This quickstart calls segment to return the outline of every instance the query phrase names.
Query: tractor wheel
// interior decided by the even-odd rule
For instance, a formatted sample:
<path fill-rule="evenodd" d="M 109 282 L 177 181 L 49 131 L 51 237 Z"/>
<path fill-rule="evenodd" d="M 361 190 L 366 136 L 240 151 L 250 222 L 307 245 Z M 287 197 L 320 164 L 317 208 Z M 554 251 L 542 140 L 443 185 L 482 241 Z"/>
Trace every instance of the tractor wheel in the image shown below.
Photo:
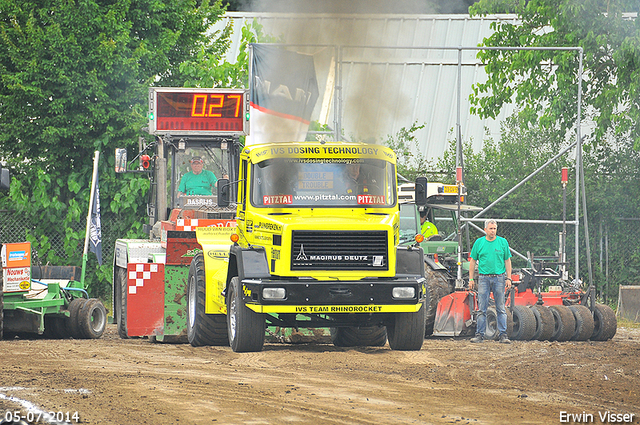
<path fill-rule="evenodd" d="M 443 272 L 432 270 L 425 262 L 426 292 L 426 301 L 425 305 L 426 309 L 425 337 L 432 336 L 434 329 L 435 318 L 439 300 L 451 293 L 452 289 L 447 278 Z"/>
<path fill-rule="evenodd" d="M 82 339 L 84 336 L 80 329 L 79 314 L 81 309 L 85 304 L 88 300 L 84 298 L 76 298 L 71 301 L 68 308 L 70 315 L 66 320 L 66 325 L 67 331 L 70 336 L 75 339 Z"/>
<path fill-rule="evenodd" d="M 575 319 L 571 310 L 567 307 L 563 305 L 555 305 L 550 307 L 555 319 L 554 332 L 549 341 L 568 341 L 573 335 L 575 331 Z"/>
<path fill-rule="evenodd" d="M 127 284 L 127 268 L 117 267 L 114 276 L 114 304 L 113 308 L 119 336 L 123 339 L 128 339 L 127 328 L 127 293 L 128 289 Z"/>
<path fill-rule="evenodd" d="M 530 308 L 534 314 L 536 321 L 536 331 L 533 336 L 532 339 L 541 341 L 545 341 L 550 339 L 553 334 L 555 325 L 555 320 L 553 314 L 546 306 L 542 305 L 531 305 Z"/>
<path fill-rule="evenodd" d="M 93 298 L 88 300 L 80 311 L 78 316 L 79 318 L 79 327 L 82 334 L 86 339 L 97 339 L 102 336 L 106 327 L 107 319 L 107 313 L 104 306 L 100 300 Z"/>
<path fill-rule="evenodd" d="M 227 293 L 227 319 L 229 340 L 231 347 L 234 352 L 254 352 L 261 351 L 264 345 L 266 324 L 265 315 L 261 313 L 256 313 L 248 308 L 245 304 L 243 298 L 242 285 L 238 277 L 236 276 L 231 279 Z"/>
<path fill-rule="evenodd" d="M 576 323 L 575 331 L 570 340 L 575 341 L 585 341 L 589 339 L 593 333 L 594 329 L 594 321 L 593 316 L 589 308 L 583 305 L 573 305 L 568 307 L 574 315 Z"/>
<path fill-rule="evenodd" d="M 486 319 L 486 328 L 484 337 L 488 340 L 497 340 L 499 336 L 499 332 L 497 326 L 497 312 L 495 306 L 491 306 L 487 308 Z"/>
<path fill-rule="evenodd" d="M 204 258 L 202 254 L 198 254 L 192 260 L 189 271 L 187 285 L 187 335 L 189 343 L 193 346 L 215 345 L 222 346 L 226 346 L 230 344 L 227 336 L 227 330 L 226 317 L 222 314 L 205 314 L 206 289 L 205 283 Z"/>
<path fill-rule="evenodd" d="M 387 334 L 385 326 L 364 326 L 362 327 L 350 327 L 330 328 L 331 341 L 335 346 L 340 347 L 371 346 L 384 346 L 387 341 Z"/>
<path fill-rule="evenodd" d="M 497 311 L 494 305 L 492 305 L 487 308 L 486 320 L 485 339 L 490 340 L 499 340 L 499 331 L 497 325 Z M 513 329 L 514 323 L 512 314 L 509 308 L 506 308 L 507 318 L 507 334 L 510 339 L 513 335 Z"/>
<path fill-rule="evenodd" d="M 426 306 L 424 302 L 416 313 L 395 313 L 386 326 L 389 344 L 391 349 L 396 350 L 408 351 L 413 350 L 420 350 L 424 341 Z"/>
<path fill-rule="evenodd" d="M 616 334 L 617 328 L 617 320 L 614 311 L 609 306 L 602 304 L 596 304 L 594 312 L 594 330 L 590 340 L 595 341 L 605 341 L 611 339 Z"/>
<path fill-rule="evenodd" d="M 534 313 L 527 306 L 517 305 L 513 309 L 513 340 L 520 340 L 524 341 L 532 339 L 536 330 L 536 321 Z"/>

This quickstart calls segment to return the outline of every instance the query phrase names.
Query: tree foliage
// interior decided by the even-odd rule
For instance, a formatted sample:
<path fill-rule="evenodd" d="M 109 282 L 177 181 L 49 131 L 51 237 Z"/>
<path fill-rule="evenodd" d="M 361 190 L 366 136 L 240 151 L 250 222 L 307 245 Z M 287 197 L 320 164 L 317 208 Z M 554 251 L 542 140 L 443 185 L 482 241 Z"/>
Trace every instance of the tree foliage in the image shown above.
<path fill-rule="evenodd" d="M 29 237 L 45 262 L 79 265 L 78 246 L 84 238 L 84 231 L 74 232 L 66 226 L 69 222 L 81 220 L 88 210 L 93 151 L 101 151 L 100 184 L 103 212 L 110 211 L 122 220 L 127 233 L 120 237 L 140 235 L 139 230 L 146 214 L 143 198 L 150 187 L 146 177 L 114 174 L 114 147 L 136 147 L 141 128 L 145 125 L 149 86 L 181 86 L 187 77 L 180 70 L 180 64 L 202 52 L 214 54 L 226 48 L 228 33 L 224 32 L 213 37 L 206 34 L 211 24 L 220 18 L 224 11 L 219 2 L 211 4 L 206 0 L 177 0 L 169 2 L 150 0 L 115 0 L 107 2 L 96 0 L 5 0 L 0 3 L 0 156 L 12 170 L 13 179 L 10 197 L 0 197 L 0 206 L 17 210 L 21 214 L 33 217 L 34 222 Z M 64 233 L 67 258 L 61 259 L 48 249 L 45 233 L 53 230 Z M 110 273 L 102 269 L 101 279 Z"/>
<path fill-rule="evenodd" d="M 635 142 L 636 148 L 640 148 L 640 19 L 633 15 L 639 13 L 640 3 L 636 0 L 481 0 L 470 8 L 471 16 L 492 13 L 516 13 L 518 21 L 504 20 L 492 24 L 493 34 L 484 40 L 483 45 L 492 47 L 581 47 L 584 51 L 584 77 L 582 87 L 584 109 L 596 123 L 594 135 L 600 141 L 606 134 L 630 135 Z M 531 50 L 509 51 L 487 50 L 477 54 L 485 63 L 489 81 L 474 85 L 474 92 L 471 96 L 472 110 L 483 117 L 495 117 L 504 104 L 515 101 L 522 110 L 521 115 L 529 122 L 538 121 L 547 127 L 558 126 L 561 135 L 568 128 L 575 127 L 577 106 L 578 54 L 574 51 L 535 51 Z"/>

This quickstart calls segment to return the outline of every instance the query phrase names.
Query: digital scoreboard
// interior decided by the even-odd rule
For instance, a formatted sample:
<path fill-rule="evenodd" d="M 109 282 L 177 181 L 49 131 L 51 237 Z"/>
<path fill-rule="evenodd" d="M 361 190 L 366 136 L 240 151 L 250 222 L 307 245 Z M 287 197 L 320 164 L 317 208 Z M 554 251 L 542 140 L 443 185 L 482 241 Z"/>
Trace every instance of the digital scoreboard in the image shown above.
<path fill-rule="evenodd" d="M 247 135 L 249 131 L 248 119 L 249 107 L 248 90 L 238 89 L 168 88 L 151 87 L 149 93 L 149 133 L 158 135 L 169 134 L 174 136 L 189 135 Z"/>

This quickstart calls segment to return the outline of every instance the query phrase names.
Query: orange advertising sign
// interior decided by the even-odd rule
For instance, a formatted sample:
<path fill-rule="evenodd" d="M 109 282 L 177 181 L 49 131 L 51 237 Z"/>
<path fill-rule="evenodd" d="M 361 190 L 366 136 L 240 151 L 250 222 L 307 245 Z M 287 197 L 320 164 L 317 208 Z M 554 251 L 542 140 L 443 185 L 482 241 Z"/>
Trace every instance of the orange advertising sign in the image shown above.
<path fill-rule="evenodd" d="M 4 287 L 4 292 L 18 292 L 30 290 L 31 282 L 31 247 L 29 242 L 21 243 L 8 243 L 3 245 L 1 253 L 2 261 L 2 268 Z"/>

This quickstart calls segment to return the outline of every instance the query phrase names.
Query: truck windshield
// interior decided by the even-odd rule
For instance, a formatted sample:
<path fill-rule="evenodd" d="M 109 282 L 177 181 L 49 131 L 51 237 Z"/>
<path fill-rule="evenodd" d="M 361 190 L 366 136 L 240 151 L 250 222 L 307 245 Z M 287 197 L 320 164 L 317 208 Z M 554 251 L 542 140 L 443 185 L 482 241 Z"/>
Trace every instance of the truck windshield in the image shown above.
<path fill-rule="evenodd" d="M 173 185 L 173 196 L 176 201 L 176 206 L 183 208 L 206 206 L 216 206 L 216 181 L 221 178 L 228 178 L 229 170 L 229 151 L 216 146 L 195 146 L 187 147 L 184 151 L 179 151 L 175 153 Z"/>
<path fill-rule="evenodd" d="M 396 202 L 396 181 L 395 166 L 391 163 L 378 159 L 346 160 L 295 158 L 283 158 L 266 160 L 252 166 L 252 189 L 251 198 L 253 206 L 282 208 L 293 207 L 321 207 L 325 206 L 348 207 L 385 207 L 394 206 Z"/>

